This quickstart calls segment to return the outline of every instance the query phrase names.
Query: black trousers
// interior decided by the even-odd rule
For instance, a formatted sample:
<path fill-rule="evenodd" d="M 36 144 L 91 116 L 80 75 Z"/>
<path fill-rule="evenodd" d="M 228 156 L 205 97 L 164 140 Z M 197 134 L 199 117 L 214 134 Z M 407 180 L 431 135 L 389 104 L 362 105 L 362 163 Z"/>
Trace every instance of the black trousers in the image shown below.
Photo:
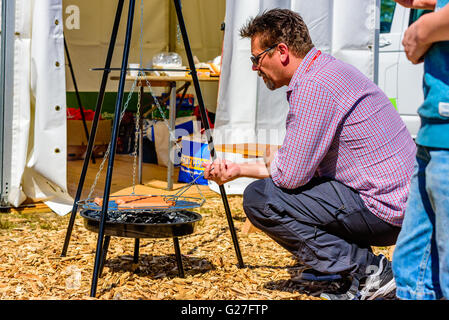
<path fill-rule="evenodd" d="M 387 246 L 395 244 L 400 228 L 384 221 L 369 211 L 356 191 L 335 180 L 317 178 L 311 180 L 308 184 L 297 189 L 283 189 L 275 186 L 270 177 L 252 183 L 246 188 L 243 197 L 243 204 L 245 212 L 248 218 L 255 226 L 263 231 L 279 244 L 297 257 L 301 263 L 320 272 L 327 273 L 336 273 L 344 275 L 364 274 L 369 272 L 368 266 L 376 263 L 377 257 L 371 252 L 371 246 Z"/>

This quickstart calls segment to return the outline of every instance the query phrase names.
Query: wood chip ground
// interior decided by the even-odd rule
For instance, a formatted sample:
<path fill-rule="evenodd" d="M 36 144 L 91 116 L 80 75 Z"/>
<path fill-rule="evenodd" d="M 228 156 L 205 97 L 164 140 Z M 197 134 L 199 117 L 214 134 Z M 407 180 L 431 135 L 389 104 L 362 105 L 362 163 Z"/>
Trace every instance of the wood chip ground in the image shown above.
<path fill-rule="evenodd" d="M 112 237 L 103 273 L 98 283 L 96 299 L 158 300 L 162 299 L 205 300 L 238 299 L 279 300 L 309 300 L 318 298 L 301 284 L 294 280 L 302 268 L 291 254 L 278 245 L 262 232 L 242 233 L 246 218 L 242 209 L 242 196 L 228 196 L 245 268 L 239 268 L 220 195 L 209 195 L 205 204 L 196 211 L 203 217 L 193 234 L 179 238 L 186 278 L 178 278 L 172 239 L 141 239 L 140 260 L 138 264 L 133 263 L 134 239 Z M 39 212 L 24 212 L 0 213 L 0 299 L 89 299 L 97 238 L 97 234 L 87 231 L 83 224 L 83 218 L 77 215 L 67 257 L 60 256 L 70 215 L 60 217 L 53 213 Z M 383 253 L 391 258 L 389 248 L 374 248 L 376 253 Z"/>
<path fill-rule="evenodd" d="M 311 292 L 309 288 L 295 280 L 302 267 L 292 255 L 261 232 L 249 232 L 242 206 L 242 197 L 227 195 L 245 267 L 239 268 L 221 197 L 206 186 L 200 186 L 201 191 L 207 199 L 204 205 L 195 211 L 203 216 L 194 233 L 179 239 L 185 273 L 185 278 L 179 278 L 172 239 L 140 239 L 140 260 L 138 264 L 133 264 L 134 239 L 112 237 L 103 273 L 98 282 L 96 299 L 107 300 L 153 300 L 172 299 L 195 300 L 240 300 L 244 299 L 271 300 L 313 300 L 319 292 Z M 90 292 L 97 240 L 97 234 L 85 229 L 83 218 L 77 214 L 69 248 L 65 258 L 61 254 L 70 214 L 62 217 L 49 211 L 47 207 L 38 203 L 6 213 L 0 213 L 0 300 L 13 299 L 43 299 L 70 300 L 91 299 Z M 136 194 L 166 194 L 166 167 L 143 163 L 143 179 L 144 189 L 136 188 Z M 131 194 L 133 181 L 130 172 L 132 157 L 125 155 L 116 155 L 111 194 Z M 83 161 L 68 161 L 68 191 L 73 196 L 76 192 Z M 86 197 L 97 173 L 100 164 L 100 159 L 89 166 L 81 200 Z M 374 248 L 375 253 L 382 253 L 391 258 L 391 248 Z M 99 182 L 92 197 L 98 197 L 103 195 L 103 184 Z M 198 189 L 192 186 L 185 195 L 198 196 Z M 185 184 L 174 183 L 175 192 Z M 104 172 L 99 180 L 104 181 Z M 175 177 L 179 169 L 175 168 Z M 40 199 L 33 199 L 35 203 Z"/>

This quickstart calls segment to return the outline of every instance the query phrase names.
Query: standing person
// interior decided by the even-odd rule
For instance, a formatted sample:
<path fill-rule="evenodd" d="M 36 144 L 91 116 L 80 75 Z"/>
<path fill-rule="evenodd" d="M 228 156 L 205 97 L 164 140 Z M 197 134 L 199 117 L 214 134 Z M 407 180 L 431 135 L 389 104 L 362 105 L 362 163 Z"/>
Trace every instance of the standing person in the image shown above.
<path fill-rule="evenodd" d="M 321 294 L 323 299 L 373 299 L 392 295 L 395 287 L 390 261 L 384 256 L 372 254 L 371 246 L 389 246 L 395 243 L 400 230 L 416 148 L 412 139 L 399 115 L 383 92 L 357 69 L 315 48 L 312 42 L 306 25 L 297 13 L 284 9 L 273 9 L 253 18 L 240 31 L 241 37 L 251 38 L 252 68 L 262 78 L 269 89 L 273 90 L 288 85 L 287 98 L 290 106 L 286 122 L 286 136 L 280 149 L 269 156 L 265 162 L 241 164 L 220 160 L 205 164 L 205 177 L 221 184 L 239 177 L 261 178 L 245 188 L 243 199 L 244 210 L 249 220 L 278 243 L 298 257 L 299 261 L 310 268 L 309 275 L 335 274 L 351 280 L 351 286 L 343 291 Z"/>
<path fill-rule="evenodd" d="M 415 64 L 424 61 L 424 101 L 418 110 L 421 120 L 421 126 L 418 132 L 416 142 L 418 147 L 414 171 L 411 181 L 410 191 L 403 224 L 393 256 L 393 270 L 397 286 L 397 297 L 401 299 L 432 299 L 449 298 L 449 40 L 449 0 L 405 1 L 395 1 L 407 7 L 434 9 L 436 11 L 422 16 L 406 30 L 403 41 L 404 49 L 409 60 Z"/>

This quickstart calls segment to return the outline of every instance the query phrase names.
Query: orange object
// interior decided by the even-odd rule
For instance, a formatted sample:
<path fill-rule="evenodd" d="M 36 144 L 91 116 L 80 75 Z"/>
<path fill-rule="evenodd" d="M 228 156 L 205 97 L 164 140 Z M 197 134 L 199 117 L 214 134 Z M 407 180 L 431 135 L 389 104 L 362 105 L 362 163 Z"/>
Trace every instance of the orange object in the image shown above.
<path fill-rule="evenodd" d="M 213 72 L 209 75 L 212 76 L 219 76 L 220 74 L 220 69 L 218 69 L 216 65 L 213 63 L 209 63 L 209 65 Z"/>
<path fill-rule="evenodd" d="M 138 200 L 147 198 L 147 196 L 139 196 L 133 195 L 131 196 L 122 196 L 114 197 L 114 201 L 115 201 L 117 205 L 122 205 L 127 203 L 136 201 Z"/>
<path fill-rule="evenodd" d="M 119 209 L 127 208 L 150 207 L 167 207 L 175 205 L 175 201 L 166 201 L 164 197 L 160 196 L 140 196 L 132 195 L 130 196 L 122 196 L 112 197 L 111 201 L 112 200 L 117 204 Z M 98 206 L 102 206 L 103 202 L 103 198 L 95 198 L 94 201 Z"/>
<path fill-rule="evenodd" d="M 174 205 L 176 201 L 167 201 L 164 197 L 160 196 L 145 196 L 147 197 L 142 197 L 139 199 L 120 204 L 118 202 L 118 207 L 121 208 L 129 208 L 150 207 L 169 207 Z"/>
<path fill-rule="evenodd" d="M 102 198 L 95 198 L 94 201 L 98 206 L 102 206 L 103 200 Z"/>
<path fill-rule="evenodd" d="M 148 196 L 139 196 L 134 195 L 130 196 L 124 196 L 112 197 L 112 199 L 111 200 L 115 202 L 118 205 L 124 204 L 130 202 L 146 198 Z M 97 205 L 102 206 L 103 202 L 103 198 L 95 198 L 94 201 Z"/>

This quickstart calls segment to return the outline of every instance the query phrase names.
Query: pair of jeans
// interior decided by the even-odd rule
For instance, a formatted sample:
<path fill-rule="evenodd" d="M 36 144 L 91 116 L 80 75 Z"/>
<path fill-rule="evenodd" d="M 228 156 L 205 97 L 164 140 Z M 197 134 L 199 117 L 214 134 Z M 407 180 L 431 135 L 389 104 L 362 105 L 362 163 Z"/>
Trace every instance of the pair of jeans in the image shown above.
<path fill-rule="evenodd" d="M 416 300 L 428 300 L 439 299 L 443 297 L 449 298 L 449 150 L 418 146 L 414 171 L 411 182 L 407 205 L 403 224 L 393 256 L 393 271 L 397 287 L 396 296 L 401 299 Z"/>
<path fill-rule="evenodd" d="M 368 210 L 358 192 L 339 182 L 334 180 L 319 178 L 314 178 L 306 185 L 296 189 L 285 189 L 277 187 L 269 177 L 252 183 L 245 189 L 243 197 L 243 207 L 248 218 L 255 226 L 263 231 L 280 245 L 295 255 L 302 264 L 319 272 L 346 275 L 359 275 L 364 276 L 368 272 L 373 272 L 373 266 L 377 266 L 378 258 L 372 253 L 371 246 L 386 246 L 394 244 L 401 229 L 382 220 Z"/>

